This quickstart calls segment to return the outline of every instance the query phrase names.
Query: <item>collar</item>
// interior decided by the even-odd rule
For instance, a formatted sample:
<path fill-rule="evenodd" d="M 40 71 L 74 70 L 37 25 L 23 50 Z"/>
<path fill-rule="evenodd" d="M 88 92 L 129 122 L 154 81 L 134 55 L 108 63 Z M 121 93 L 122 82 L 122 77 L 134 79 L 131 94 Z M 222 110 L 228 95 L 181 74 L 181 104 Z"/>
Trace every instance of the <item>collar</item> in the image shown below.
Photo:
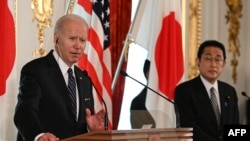
<path fill-rule="evenodd" d="M 53 52 L 53 56 L 54 56 L 56 60 L 63 75 L 68 74 L 67 69 L 68 71 L 69 66 L 64 62 L 55 50 Z M 74 65 L 71 66 L 72 71 L 74 72 Z M 75 74 L 73 72 L 73 75 Z"/>
<path fill-rule="evenodd" d="M 214 87 L 215 90 L 218 94 L 218 81 L 216 80 L 214 84 L 212 84 L 205 79 L 201 74 L 200 76 L 201 80 L 205 87 L 208 93 L 209 91 L 210 93 L 210 88 L 213 87 Z"/>

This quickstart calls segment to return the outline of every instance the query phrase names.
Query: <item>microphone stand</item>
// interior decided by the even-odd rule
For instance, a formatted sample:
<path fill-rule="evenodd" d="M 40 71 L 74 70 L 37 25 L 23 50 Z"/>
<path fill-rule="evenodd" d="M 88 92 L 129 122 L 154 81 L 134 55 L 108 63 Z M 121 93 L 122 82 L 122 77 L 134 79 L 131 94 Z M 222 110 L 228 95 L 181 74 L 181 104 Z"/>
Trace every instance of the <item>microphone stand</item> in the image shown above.
<path fill-rule="evenodd" d="M 106 103 L 101 95 L 97 89 L 94 84 L 92 84 L 96 91 L 98 95 L 101 99 L 104 105 L 105 110 L 104 121 L 104 129 L 107 130 L 108 130 L 108 116 Z"/>
<path fill-rule="evenodd" d="M 250 97 L 245 93 L 247 92 L 242 91 L 241 94 L 246 97 L 248 98 L 247 104 L 246 109 L 247 107 L 247 117 L 246 115 L 247 119 L 247 124 L 250 124 Z"/>

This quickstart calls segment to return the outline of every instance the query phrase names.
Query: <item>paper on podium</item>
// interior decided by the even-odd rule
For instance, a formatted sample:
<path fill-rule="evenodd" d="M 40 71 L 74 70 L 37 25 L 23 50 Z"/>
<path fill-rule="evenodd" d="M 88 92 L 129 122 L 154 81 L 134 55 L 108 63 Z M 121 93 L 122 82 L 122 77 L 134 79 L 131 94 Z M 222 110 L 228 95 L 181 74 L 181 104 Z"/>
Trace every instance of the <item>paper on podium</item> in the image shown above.
<path fill-rule="evenodd" d="M 152 124 L 144 124 L 141 129 L 151 129 L 152 128 Z"/>

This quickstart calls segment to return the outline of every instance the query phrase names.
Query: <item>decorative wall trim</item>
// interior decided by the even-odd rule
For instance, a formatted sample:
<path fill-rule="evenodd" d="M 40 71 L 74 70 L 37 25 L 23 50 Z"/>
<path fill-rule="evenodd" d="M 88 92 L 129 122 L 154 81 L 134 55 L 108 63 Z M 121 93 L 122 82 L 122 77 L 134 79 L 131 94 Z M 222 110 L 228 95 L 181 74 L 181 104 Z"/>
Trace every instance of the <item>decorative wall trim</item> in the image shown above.
<path fill-rule="evenodd" d="M 198 75 L 199 73 L 199 71 L 196 65 L 196 55 L 201 39 L 201 25 L 202 21 L 201 19 L 202 7 L 201 0 L 190 0 L 189 7 L 190 11 L 189 16 L 189 43 L 188 43 L 189 48 L 188 52 L 189 56 L 188 69 L 188 79 L 190 79 Z"/>
<path fill-rule="evenodd" d="M 240 45 L 239 36 L 240 24 L 240 20 L 239 20 L 242 16 L 242 1 L 240 0 L 226 0 L 226 3 L 228 7 L 228 9 L 227 13 L 225 17 L 227 21 L 228 24 L 229 22 L 229 26 L 228 33 L 229 31 L 228 44 L 229 45 L 228 49 L 232 54 L 231 64 L 232 68 L 232 78 L 235 84 L 236 84 L 237 78 L 237 71 L 238 61 L 237 57 L 241 56 L 240 55 L 240 49 L 239 51 Z"/>
<path fill-rule="evenodd" d="M 34 56 L 45 56 L 47 53 L 47 51 L 43 48 L 45 35 L 44 34 L 46 28 L 52 26 L 51 18 L 53 14 L 53 0 L 32 0 L 31 4 L 31 8 L 34 14 L 33 20 L 32 21 L 36 20 L 38 22 L 37 24 L 38 32 L 37 37 L 38 35 L 39 45 L 39 49 L 37 49 L 31 54 Z"/>

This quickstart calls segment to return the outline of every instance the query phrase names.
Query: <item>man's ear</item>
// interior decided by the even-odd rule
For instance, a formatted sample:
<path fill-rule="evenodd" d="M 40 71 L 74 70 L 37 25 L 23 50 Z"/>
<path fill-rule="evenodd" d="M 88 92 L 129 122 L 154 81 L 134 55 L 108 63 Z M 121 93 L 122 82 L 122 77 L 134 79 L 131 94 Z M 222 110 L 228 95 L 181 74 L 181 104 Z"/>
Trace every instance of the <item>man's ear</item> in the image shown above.
<path fill-rule="evenodd" d="M 198 58 L 196 58 L 196 64 L 199 68 L 200 66 L 200 59 Z"/>
<path fill-rule="evenodd" d="M 225 61 L 224 59 L 222 67 L 223 65 L 223 68 L 226 64 L 226 59 Z"/>
<path fill-rule="evenodd" d="M 60 37 L 56 34 L 54 34 L 54 43 L 56 43 L 57 45 L 59 38 Z"/>

